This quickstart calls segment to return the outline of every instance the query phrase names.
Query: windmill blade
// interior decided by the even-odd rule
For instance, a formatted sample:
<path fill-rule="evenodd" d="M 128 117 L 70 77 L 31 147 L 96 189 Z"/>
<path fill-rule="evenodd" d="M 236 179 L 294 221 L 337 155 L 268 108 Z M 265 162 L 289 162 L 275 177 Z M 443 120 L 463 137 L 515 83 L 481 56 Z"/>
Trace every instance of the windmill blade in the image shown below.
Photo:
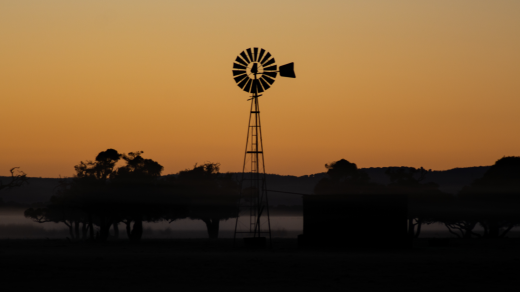
<path fill-rule="evenodd" d="M 263 56 L 266 51 L 264 49 L 260 49 L 260 53 L 259 53 L 257 61 L 260 62 L 260 60 L 261 60 Z"/>
<path fill-rule="evenodd" d="M 248 78 L 243 79 L 239 84 L 238 82 L 238 85 L 240 88 L 246 90 L 244 89 L 248 81 L 252 79 L 249 78 Z M 247 77 L 247 75 L 245 76 Z"/>
<path fill-rule="evenodd" d="M 257 85 L 258 93 L 261 93 L 265 91 L 262 87 L 260 80 L 257 80 Z"/>
<path fill-rule="evenodd" d="M 232 71 L 234 76 L 240 75 L 246 73 L 246 71 L 244 70 L 234 70 Z"/>
<path fill-rule="evenodd" d="M 247 54 L 251 62 L 254 62 L 253 55 L 251 48 L 249 48 L 245 51 L 247 51 Z"/>
<path fill-rule="evenodd" d="M 253 78 L 252 83 L 250 90 L 250 93 L 256 93 L 254 92 L 258 93 L 257 90 L 257 81 L 258 80 L 254 79 Z"/>
<path fill-rule="evenodd" d="M 245 74 L 244 74 L 234 77 L 235 80 L 238 85 L 243 79 L 247 77 L 247 75 Z"/>
<path fill-rule="evenodd" d="M 264 75 L 260 78 L 267 82 L 271 85 L 275 82 L 275 79 L 266 75 Z"/>
<path fill-rule="evenodd" d="M 264 71 L 276 71 L 277 69 L 277 65 L 272 65 L 274 66 L 270 66 L 266 68 L 264 68 Z"/>
<path fill-rule="evenodd" d="M 295 78 L 294 67 L 294 63 L 289 63 L 279 67 L 279 70 L 280 76 L 285 77 Z"/>
<path fill-rule="evenodd" d="M 272 58 L 269 60 L 264 64 L 261 65 L 264 67 L 266 67 L 270 65 L 275 63 L 275 59 L 273 58 Z"/>
<path fill-rule="evenodd" d="M 276 78 L 277 72 L 275 71 L 264 71 L 263 74 L 273 78 L 273 79 Z"/>
<path fill-rule="evenodd" d="M 253 61 L 255 61 L 256 63 L 258 56 L 258 48 L 254 47 L 256 48 L 253 48 L 253 52 L 254 56 Z"/>
<path fill-rule="evenodd" d="M 236 69 L 241 69 L 246 70 L 247 68 L 247 66 L 244 66 L 240 64 L 234 63 L 233 64 L 233 68 Z"/>
<path fill-rule="evenodd" d="M 236 60 L 234 61 L 241 64 L 247 67 L 247 62 L 246 62 L 241 58 L 239 57 L 241 56 L 237 56 Z"/>
<path fill-rule="evenodd" d="M 256 79 L 252 79 L 251 86 L 249 92 L 251 93 L 255 93 L 257 80 Z"/>
<path fill-rule="evenodd" d="M 260 63 L 263 65 L 261 66 L 265 66 L 264 64 L 271 56 L 271 55 L 268 51 L 263 58 Z"/>
<path fill-rule="evenodd" d="M 258 79 L 254 79 L 253 81 L 253 85 L 251 89 L 251 93 L 260 93 L 264 91 L 260 84 L 260 83 Z"/>
<path fill-rule="evenodd" d="M 247 81 L 244 88 L 242 89 L 247 92 L 252 92 L 250 91 L 251 87 L 251 84 L 254 82 L 252 82 L 253 80 L 249 78 L 246 79 Z"/>
<path fill-rule="evenodd" d="M 269 77 L 265 75 L 264 75 L 260 78 L 264 81 L 265 81 L 271 85 L 275 82 L 275 79 Z"/>
<path fill-rule="evenodd" d="M 244 51 L 240 53 L 240 57 L 241 55 L 242 57 L 246 62 L 248 64 L 251 62 L 247 56 L 245 52 L 246 51 Z"/>
<path fill-rule="evenodd" d="M 266 82 L 264 77 L 262 76 L 263 77 L 259 79 L 265 91 L 266 90 L 270 88 L 270 85 Z"/>

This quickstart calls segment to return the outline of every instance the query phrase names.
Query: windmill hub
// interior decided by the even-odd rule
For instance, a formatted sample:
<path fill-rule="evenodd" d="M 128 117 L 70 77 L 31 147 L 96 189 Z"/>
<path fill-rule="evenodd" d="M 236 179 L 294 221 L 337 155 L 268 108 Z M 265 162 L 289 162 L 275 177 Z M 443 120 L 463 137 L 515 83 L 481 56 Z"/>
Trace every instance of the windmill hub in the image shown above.
<path fill-rule="evenodd" d="M 259 79 L 261 78 L 264 71 L 262 65 L 256 62 L 249 64 L 246 70 L 246 73 L 250 78 L 255 79 Z"/>
<path fill-rule="evenodd" d="M 263 49 L 255 48 L 249 48 L 238 55 L 233 65 L 233 76 L 238 86 L 243 90 L 254 95 L 261 93 L 270 88 L 279 72 L 281 77 L 288 77 L 295 78 L 294 69 L 294 63 L 290 63 L 279 67 L 276 65 L 275 60 L 270 53 Z"/>

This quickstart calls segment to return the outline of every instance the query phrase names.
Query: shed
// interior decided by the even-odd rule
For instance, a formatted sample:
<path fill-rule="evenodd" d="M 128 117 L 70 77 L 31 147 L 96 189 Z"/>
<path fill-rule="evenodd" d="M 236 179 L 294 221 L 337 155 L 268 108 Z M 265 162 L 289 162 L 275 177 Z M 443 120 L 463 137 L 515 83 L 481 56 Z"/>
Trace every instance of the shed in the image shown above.
<path fill-rule="evenodd" d="M 299 236 L 299 245 L 310 247 L 324 247 L 357 248 L 361 247 L 380 248 L 411 248 L 411 239 L 407 234 L 407 195 L 380 194 L 350 194 L 348 195 L 303 195 L 303 235 Z"/>

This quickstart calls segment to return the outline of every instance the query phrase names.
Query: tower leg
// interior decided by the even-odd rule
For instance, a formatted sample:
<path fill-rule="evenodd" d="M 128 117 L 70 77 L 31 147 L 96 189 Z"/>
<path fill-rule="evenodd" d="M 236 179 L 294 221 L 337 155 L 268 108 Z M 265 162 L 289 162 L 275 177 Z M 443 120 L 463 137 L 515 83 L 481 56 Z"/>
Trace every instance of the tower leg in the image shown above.
<path fill-rule="evenodd" d="M 258 100 L 258 94 L 254 93 L 251 102 L 251 107 L 249 121 L 248 130 L 242 175 L 240 184 L 241 198 L 239 205 L 239 213 L 236 220 L 234 238 L 234 243 L 239 233 L 257 239 L 249 240 L 245 240 L 245 243 L 250 242 L 253 246 L 261 242 L 265 245 L 265 236 L 269 237 L 270 246 L 272 246 L 268 199 L 267 194 L 265 167 L 259 105 Z M 250 216 L 244 216 L 247 211 Z"/>

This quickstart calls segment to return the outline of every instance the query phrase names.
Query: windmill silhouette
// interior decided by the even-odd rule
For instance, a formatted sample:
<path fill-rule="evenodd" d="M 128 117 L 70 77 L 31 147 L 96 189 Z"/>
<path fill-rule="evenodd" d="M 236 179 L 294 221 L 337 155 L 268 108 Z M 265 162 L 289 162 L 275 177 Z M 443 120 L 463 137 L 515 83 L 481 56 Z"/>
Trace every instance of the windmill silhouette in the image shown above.
<path fill-rule="evenodd" d="M 254 48 L 249 48 L 239 54 L 233 64 L 233 76 L 238 86 L 243 90 L 252 94 L 250 99 L 251 103 L 243 168 L 240 184 L 241 188 L 241 199 L 239 205 L 239 213 L 236 220 L 234 236 L 235 241 L 238 234 L 250 235 L 244 238 L 246 245 L 261 247 L 266 245 L 266 239 L 264 235 L 268 235 L 271 244 L 271 231 L 266 181 L 264 154 L 260 117 L 259 94 L 270 88 L 273 84 L 278 74 L 283 77 L 295 78 L 294 69 L 294 62 L 278 67 L 273 56 L 264 49 Z"/>

